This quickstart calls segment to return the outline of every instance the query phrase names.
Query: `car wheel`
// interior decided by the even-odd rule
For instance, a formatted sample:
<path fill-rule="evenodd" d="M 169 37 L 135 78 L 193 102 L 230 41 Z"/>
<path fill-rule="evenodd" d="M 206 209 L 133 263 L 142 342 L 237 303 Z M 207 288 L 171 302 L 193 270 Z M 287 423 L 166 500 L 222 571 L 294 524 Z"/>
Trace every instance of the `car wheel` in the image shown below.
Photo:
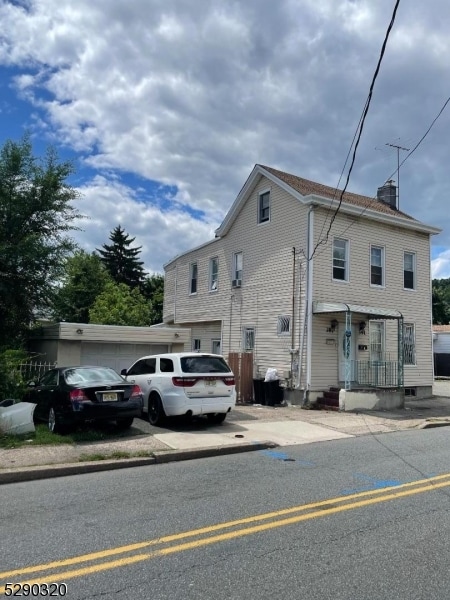
<path fill-rule="evenodd" d="M 122 431 L 123 431 L 130 428 L 134 420 L 134 417 L 130 417 L 126 418 L 116 419 L 116 426 L 117 430 Z"/>
<path fill-rule="evenodd" d="M 160 398 L 158 394 L 151 394 L 149 398 L 148 415 L 149 421 L 151 425 L 156 426 L 161 426 L 163 423 L 166 417 L 162 403 Z"/>
<path fill-rule="evenodd" d="M 60 422 L 60 420 L 54 408 L 52 406 L 49 411 L 47 424 L 48 422 L 48 427 L 49 431 L 55 434 L 62 433 L 63 433 L 63 428 Z"/>
<path fill-rule="evenodd" d="M 219 424 L 223 423 L 226 417 L 226 413 L 214 413 L 210 414 L 207 414 L 208 421 L 213 424 Z"/>

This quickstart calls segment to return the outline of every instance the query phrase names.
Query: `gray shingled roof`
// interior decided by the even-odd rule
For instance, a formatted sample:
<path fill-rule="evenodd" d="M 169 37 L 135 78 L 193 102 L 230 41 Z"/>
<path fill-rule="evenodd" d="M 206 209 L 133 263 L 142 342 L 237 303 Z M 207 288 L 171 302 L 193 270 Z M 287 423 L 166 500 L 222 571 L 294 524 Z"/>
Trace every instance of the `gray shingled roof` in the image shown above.
<path fill-rule="evenodd" d="M 303 196 L 316 195 L 334 200 L 336 208 L 338 205 L 341 191 L 331 187 L 318 183 L 263 165 L 258 165 L 288 185 Z M 369 197 L 349 192 L 345 192 L 343 196 L 343 202 L 367 209 L 373 210 L 393 216 L 400 216 L 416 221 L 411 216 L 401 211 L 393 209 L 388 205 L 376 199 Z"/>

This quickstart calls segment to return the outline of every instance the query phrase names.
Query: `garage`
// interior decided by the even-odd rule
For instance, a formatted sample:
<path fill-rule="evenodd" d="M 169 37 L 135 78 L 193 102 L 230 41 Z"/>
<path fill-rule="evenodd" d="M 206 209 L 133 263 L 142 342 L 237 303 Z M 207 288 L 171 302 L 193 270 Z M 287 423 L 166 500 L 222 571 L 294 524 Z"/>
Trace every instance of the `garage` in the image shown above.
<path fill-rule="evenodd" d="M 191 349 L 191 330 L 187 328 L 164 326 L 138 327 L 72 323 L 45 323 L 29 338 L 28 347 L 31 352 L 40 356 L 43 361 L 60 366 L 94 365 L 111 367 L 118 372 L 130 366 L 134 361 L 143 356 L 167 352 L 180 352 Z"/>
<path fill-rule="evenodd" d="M 168 352 L 168 344 L 140 344 L 85 342 L 81 342 L 81 365 L 91 365 L 108 366 L 119 372 L 124 368 L 128 368 L 134 361 L 143 356 Z"/>

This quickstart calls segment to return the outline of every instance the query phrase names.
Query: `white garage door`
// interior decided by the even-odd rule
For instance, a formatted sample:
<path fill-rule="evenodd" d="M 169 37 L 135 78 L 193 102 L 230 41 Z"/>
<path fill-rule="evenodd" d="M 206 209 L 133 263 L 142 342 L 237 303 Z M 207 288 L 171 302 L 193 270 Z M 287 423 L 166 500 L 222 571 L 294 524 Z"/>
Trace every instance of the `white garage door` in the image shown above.
<path fill-rule="evenodd" d="M 83 342 L 81 346 L 81 365 L 94 365 L 111 367 L 119 373 L 124 368 L 128 368 L 134 361 L 143 356 L 151 354 L 155 354 L 168 352 L 168 346 L 165 344 L 133 344 L 105 343 Z"/>

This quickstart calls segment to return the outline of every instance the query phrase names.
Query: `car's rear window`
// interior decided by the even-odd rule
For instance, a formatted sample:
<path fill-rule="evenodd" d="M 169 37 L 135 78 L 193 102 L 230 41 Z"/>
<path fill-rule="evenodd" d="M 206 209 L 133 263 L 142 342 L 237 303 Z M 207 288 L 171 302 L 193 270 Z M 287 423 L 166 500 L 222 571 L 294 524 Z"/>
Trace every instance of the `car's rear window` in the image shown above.
<path fill-rule="evenodd" d="M 98 367 L 100 368 L 79 368 L 69 369 L 65 371 L 64 376 L 67 384 L 72 385 L 81 384 L 94 381 L 97 382 L 102 381 L 106 382 L 117 383 L 121 381 L 121 377 L 112 369 Z"/>
<path fill-rule="evenodd" d="M 181 357 L 180 361 L 181 363 L 181 370 L 186 373 L 230 373 L 230 368 L 222 357 L 218 356 L 204 356 L 200 355 L 198 356 Z"/>

